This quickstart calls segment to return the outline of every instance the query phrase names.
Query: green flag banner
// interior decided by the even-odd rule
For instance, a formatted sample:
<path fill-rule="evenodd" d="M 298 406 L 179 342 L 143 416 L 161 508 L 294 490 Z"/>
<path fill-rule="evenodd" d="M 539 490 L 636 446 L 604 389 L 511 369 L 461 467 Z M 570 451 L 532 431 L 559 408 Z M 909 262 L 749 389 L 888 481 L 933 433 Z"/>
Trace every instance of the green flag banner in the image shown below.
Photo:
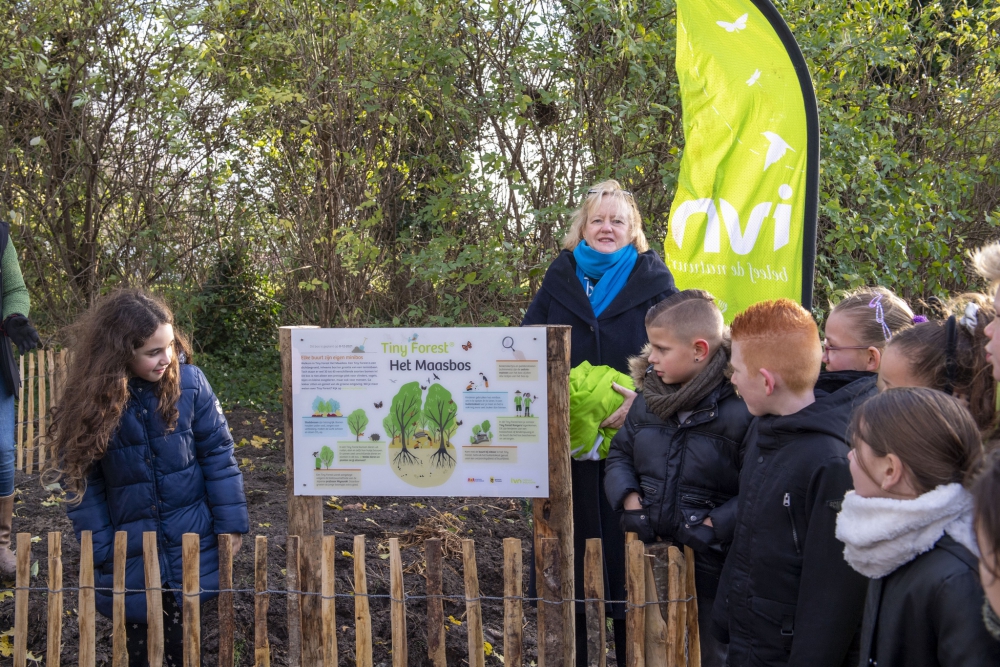
<path fill-rule="evenodd" d="M 700 288 L 714 293 L 728 321 L 751 304 L 767 299 L 790 298 L 811 308 L 818 196 L 819 134 L 815 96 L 805 61 L 787 25 L 769 0 L 678 0 L 676 68 L 680 84 L 685 140 L 676 194 L 671 209 L 664 254 L 679 288 Z"/>

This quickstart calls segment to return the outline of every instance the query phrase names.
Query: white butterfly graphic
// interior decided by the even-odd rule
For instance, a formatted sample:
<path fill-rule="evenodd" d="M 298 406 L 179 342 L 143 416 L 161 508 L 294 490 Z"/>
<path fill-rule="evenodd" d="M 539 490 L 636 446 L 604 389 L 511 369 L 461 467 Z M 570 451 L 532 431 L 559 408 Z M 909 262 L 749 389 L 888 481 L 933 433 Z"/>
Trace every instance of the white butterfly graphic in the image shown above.
<path fill-rule="evenodd" d="M 761 71 L 759 69 L 755 69 L 754 73 L 751 76 L 746 82 L 747 86 L 752 86 L 757 83 L 761 75 Z"/>
<path fill-rule="evenodd" d="M 723 21 L 716 21 L 717 25 L 723 28 L 728 32 L 739 32 L 747 27 L 748 14 L 744 14 L 731 23 Z"/>

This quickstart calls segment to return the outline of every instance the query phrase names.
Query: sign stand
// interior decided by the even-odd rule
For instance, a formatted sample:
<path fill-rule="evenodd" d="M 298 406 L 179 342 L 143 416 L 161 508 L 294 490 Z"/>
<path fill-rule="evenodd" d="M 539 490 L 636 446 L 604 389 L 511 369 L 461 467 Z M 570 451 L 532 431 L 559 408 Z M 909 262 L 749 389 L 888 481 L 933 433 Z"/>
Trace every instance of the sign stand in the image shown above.
<path fill-rule="evenodd" d="M 575 597 L 572 488 L 570 462 L 569 414 L 570 325 L 546 325 L 547 357 L 549 497 L 533 499 L 534 556 L 537 581 L 543 582 L 543 554 L 539 546 L 543 538 L 558 540 L 562 617 L 551 624 L 562 629 L 548 651 L 539 651 L 539 667 L 573 667 L 575 661 Z M 288 535 L 299 537 L 299 555 L 300 591 L 318 594 L 301 596 L 301 666 L 306 667 L 321 667 L 323 663 L 322 624 L 322 565 L 323 513 L 322 496 L 296 496 L 294 485 L 294 430 L 292 372 L 292 337 L 296 330 L 318 328 L 288 326 L 279 328 L 288 514 Z M 539 612 L 538 637 L 544 637 L 544 614 Z"/>
<path fill-rule="evenodd" d="M 300 327 L 288 326 L 279 328 L 279 341 L 282 379 L 282 388 L 288 517 L 287 535 L 299 537 L 299 575 L 300 590 L 318 595 L 301 595 L 301 667 L 323 667 L 323 650 L 322 599 L 319 595 L 322 591 L 321 568 L 322 564 L 323 508 L 321 496 L 295 496 L 294 491 L 294 463 L 292 379 L 291 355 L 292 351 L 292 335 L 296 329 L 313 329 L 318 327 Z"/>

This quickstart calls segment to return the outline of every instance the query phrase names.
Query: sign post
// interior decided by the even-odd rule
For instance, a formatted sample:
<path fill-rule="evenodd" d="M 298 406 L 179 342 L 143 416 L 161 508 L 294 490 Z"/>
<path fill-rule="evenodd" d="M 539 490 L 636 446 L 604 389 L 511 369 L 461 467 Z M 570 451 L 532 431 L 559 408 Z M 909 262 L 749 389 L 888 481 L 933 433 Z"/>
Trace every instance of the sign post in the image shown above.
<path fill-rule="evenodd" d="M 287 535 L 299 537 L 299 579 L 301 590 L 312 593 L 322 593 L 322 498 L 318 496 L 296 496 L 294 487 L 295 471 L 292 387 L 292 337 L 295 332 L 316 329 L 316 327 L 280 327 L 279 339 L 282 379 L 282 389 L 288 517 Z M 323 663 L 323 650 L 322 599 L 320 595 L 303 595 L 301 599 L 301 667 L 321 667 Z"/>
<path fill-rule="evenodd" d="M 539 591 L 543 590 L 544 572 L 542 539 L 555 538 L 559 543 L 562 597 L 564 601 L 575 600 L 573 512 L 570 460 L 569 411 L 570 338 L 571 327 L 564 325 L 550 325 L 544 327 L 547 333 L 548 413 L 548 458 L 549 492 L 546 498 L 535 498 L 533 502 L 534 550 L 534 564 Z M 576 664 L 575 651 L 575 602 L 565 602 L 561 605 L 562 619 L 562 649 L 559 667 L 571 667 Z M 546 637 L 544 613 L 538 613 L 538 638 Z M 539 667 L 558 667 L 546 662 L 546 654 L 553 654 L 539 648 Z"/>

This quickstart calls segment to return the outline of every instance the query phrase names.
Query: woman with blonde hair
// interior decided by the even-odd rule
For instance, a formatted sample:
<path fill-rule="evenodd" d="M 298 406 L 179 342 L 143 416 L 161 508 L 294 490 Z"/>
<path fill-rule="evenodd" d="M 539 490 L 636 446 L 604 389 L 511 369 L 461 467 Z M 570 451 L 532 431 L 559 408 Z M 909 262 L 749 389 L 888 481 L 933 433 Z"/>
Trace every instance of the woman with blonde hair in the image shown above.
<path fill-rule="evenodd" d="M 671 273 L 658 255 L 649 249 L 634 196 L 612 179 L 590 187 L 574 216 L 560 253 L 547 270 L 542 285 L 526 312 L 522 325 L 554 324 L 571 325 L 571 365 L 575 367 L 586 361 L 595 366 L 608 366 L 629 375 L 629 357 L 639 355 L 647 341 L 644 321 L 648 308 L 677 292 Z M 575 574 L 577 592 L 583 590 L 583 560 L 587 538 L 602 538 L 605 562 L 605 588 L 607 599 L 624 600 L 624 538 L 618 518 L 604 494 L 604 460 L 573 460 L 571 466 L 573 490 Z M 615 647 L 622 665 L 625 659 L 625 637 L 624 606 L 608 605 L 607 613 L 614 621 Z M 636 393 L 614 384 L 616 390 L 626 398 L 622 406 L 604 419 L 600 427 L 620 428 Z M 577 659 L 579 665 L 588 664 L 584 607 L 578 604 Z"/>

